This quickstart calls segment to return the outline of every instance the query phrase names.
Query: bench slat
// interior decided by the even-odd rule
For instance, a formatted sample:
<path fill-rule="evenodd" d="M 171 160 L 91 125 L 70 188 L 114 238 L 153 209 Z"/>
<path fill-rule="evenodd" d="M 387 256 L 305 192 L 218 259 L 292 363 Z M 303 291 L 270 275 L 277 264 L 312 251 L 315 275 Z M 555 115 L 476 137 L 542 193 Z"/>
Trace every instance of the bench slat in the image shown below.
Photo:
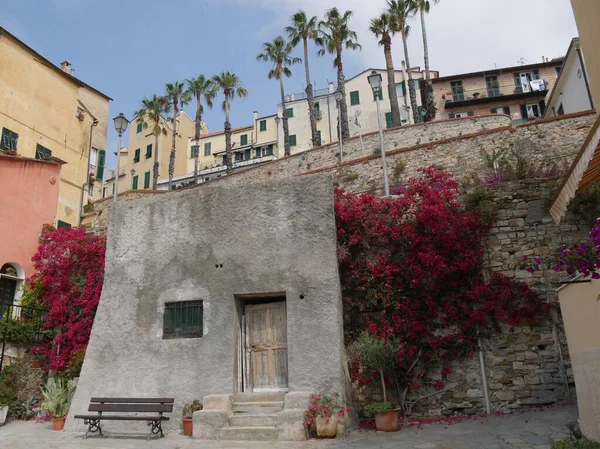
<path fill-rule="evenodd" d="M 174 398 L 121 398 L 99 397 L 92 397 L 90 401 L 92 403 L 113 403 L 118 404 L 122 403 L 127 404 L 146 404 L 155 403 L 159 404 L 162 403 L 166 404 L 170 404 L 174 403 Z"/>
<path fill-rule="evenodd" d="M 103 404 L 97 403 L 91 403 L 89 406 L 88 411 L 93 412 L 130 412 L 134 413 L 155 412 L 172 412 L 173 408 L 173 404 L 147 404 L 142 403 L 138 404 L 115 404 L 107 403 Z"/>
<path fill-rule="evenodd" d="M 159 420 L 164 421 L 168 421 L 169 417 L 153 415 L 155 416 L 137 416 L 115 415 L 75 415 L 73 419 L 85 419 L 114 420 L 120 420 L 127 421 L 131 420 L 146 421 L 157 421 Z"/>

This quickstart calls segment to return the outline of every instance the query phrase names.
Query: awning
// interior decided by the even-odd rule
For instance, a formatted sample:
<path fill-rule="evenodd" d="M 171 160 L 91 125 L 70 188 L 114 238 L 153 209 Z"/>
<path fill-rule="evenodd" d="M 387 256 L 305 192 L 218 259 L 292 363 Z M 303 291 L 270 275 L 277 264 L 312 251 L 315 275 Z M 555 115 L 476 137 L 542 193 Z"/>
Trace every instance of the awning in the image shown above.
<path fill-rule="evenodd" d="M 569 203 L 578 191 L 584 189 L 600 179 L 600 117 L 593 126 L 591 131 L 557 192 L 550 210 L 552 216 L 556 223 L 559 223 L 561 219 L 565 214 Z"/>

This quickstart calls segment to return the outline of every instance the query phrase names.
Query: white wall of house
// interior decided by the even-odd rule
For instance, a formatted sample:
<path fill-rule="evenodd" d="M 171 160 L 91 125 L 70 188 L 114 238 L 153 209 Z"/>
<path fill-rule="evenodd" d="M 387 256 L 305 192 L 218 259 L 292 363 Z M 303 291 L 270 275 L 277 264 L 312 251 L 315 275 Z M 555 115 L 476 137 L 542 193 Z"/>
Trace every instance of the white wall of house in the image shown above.
<path fill-rule="evenodd" d="M 572 42 L 568 53 L 546 109 L 546 117 L 551 117 L 563 114 L 568 114 L 593 109 L 593 106 L 590 101 L 590 95 L 586 81 L 585 61 L 583 66 L 580 59 L 584 59 L 579 40 L 575 38 Z M 581 51 L 581 58 L 580 57 L 578 51 Z"/>

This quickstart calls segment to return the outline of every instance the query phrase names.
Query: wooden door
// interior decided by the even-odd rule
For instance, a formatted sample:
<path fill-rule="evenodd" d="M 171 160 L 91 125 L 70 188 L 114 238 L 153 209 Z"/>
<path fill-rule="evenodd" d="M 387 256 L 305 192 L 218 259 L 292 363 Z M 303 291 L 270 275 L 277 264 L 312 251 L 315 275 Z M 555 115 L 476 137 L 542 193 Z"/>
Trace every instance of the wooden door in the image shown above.
<path fill-rule="evenodd" d="M 246 349 L 248 364 L 247 369 L 248 391 L 258 392 L 265 391 L 287 391 L 288 383 L 287 350 L 287 323 L 285 301 L 262 304 L 250 304 L 245 307 L 246 323 Z"/>

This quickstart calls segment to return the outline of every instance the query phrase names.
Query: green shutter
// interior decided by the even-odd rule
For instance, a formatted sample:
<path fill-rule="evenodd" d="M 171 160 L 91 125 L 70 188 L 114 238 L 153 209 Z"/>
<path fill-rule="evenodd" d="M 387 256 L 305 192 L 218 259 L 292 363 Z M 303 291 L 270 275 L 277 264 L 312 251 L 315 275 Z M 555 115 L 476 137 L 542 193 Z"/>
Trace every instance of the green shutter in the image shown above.
<path fill-rule="evenodd" d="M 401 84 L 402 92 L 402 96 L 406 96 L 407 92 L 406 83 L 405 79 L 404 82 L 403 80 Z"/>
<path fill-rule="evenodd" d="M 391 112 L 387 112 L 386 114 L 385 112 L 386 128 L 392 128 L 393 126 L 392 116 Z"/>
<path fill-rule="evenodd" d="M 241 136 L 240 141 L 240 145 L 243 146 L 247 145 L 248 143 L 248 135 L 246 134 L 242 135 Z"/>
<path fill-rule="evenodd" d="M 289 138 L 289 145 L 292 146 L 296 146 L 297 144 L 297 142 L 296 135 L 290 135 Z"/>
<path fill-rule="evenodd" d="M 151 158 L 152 154 L 152 144 L 148 144 L 150 145 L 147 145 L 146 154 L 146 159 Z"/>
<path fill-rule="evenodd" d="M 423 106 L 418 106 L 417 108 L 419 120 L 421 122 L 423 122 L 424 113 Z"/>
<path fill-rule="evenodd" d="M 206 142 L 204 145 L 204 156 L 210 156 L 211 154 L 211 142 Z"/>
<path fill-rule="evenodd" d="M 133 185 L 132 189 L 134 190 L 138 189 L 138 175 L 135 175 L 133 178 Z"/>
<path fill-rule="evenodd" d="M 97 167 L 96 178 L 100 180 L 104 180 L 103 179 L 105 164 L 105 160 L 106 154 L 105 150 L 99 150 L 98 153 L 98 158 Z"/>
<path fill-rule="evenodd" d="M 259 123 L 261 133 L 267 130 L 267 121 L 265 120 L 261 120 Z"/>
<path fill-rule="evenodd" d="M 294 109 L 292 108 L 288 108 L 287 111 L 288 118 L 290 118 L 294 117 Z"/>
<path fill-rule="evenodd" d="M 142 123 L 138 123 L 137 125 L 137 129 L 136 131 L 137 133 L 141 133 L 143 129 L 143 125 Z"/>
<path fill-rule="evenodd" d="M 350 91 L 350 96 L 351 106 L 358 105 L 360 104 L 360 100 L 359 91 L 352 91 L 351 93 Z"/>
<path fill-rule="evenodd" d="M 144 177 L 144 189 L 149 189 L 150 187 L 150 171 L 146 171 Z"/>
<path fill-rule="evenodd" d="M 322 137 L 321 130 L 317 130 L 317 136 L 319 141 L 321 145 L 323 144 L 322 139 Z"/>
<path fill-rule="evenodd" d="M 62 221 L 63 220 L 58 220 L 57 224 L 57 228 L 61 228 L 66 227 L 66 228 L 70 228 L 73 226 L 70 223 Z"/>
<path fill-rule="evenodd" d="M 134 163 L 136 163 L 140 161 L 140 149 L 137 149 L 135 150 Z"/>

